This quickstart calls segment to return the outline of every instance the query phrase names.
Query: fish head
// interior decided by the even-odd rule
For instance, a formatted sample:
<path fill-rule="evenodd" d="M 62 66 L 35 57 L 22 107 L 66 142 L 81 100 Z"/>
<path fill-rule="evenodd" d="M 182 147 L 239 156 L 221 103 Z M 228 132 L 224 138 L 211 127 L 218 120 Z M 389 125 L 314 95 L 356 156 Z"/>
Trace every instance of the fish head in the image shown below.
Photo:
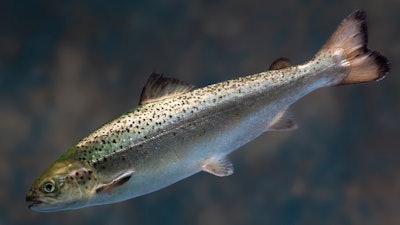
<path fill-rule="evenodd" d="M 36 179 L 26 195 L 26 199 L 29 204 L 29 208 L 36 211 L 47 212 L 62 210 L 75 209 L 84 207 L 90 204 L 91 197 L 97 180 L 95 172 L 90 166 L 80 161 L 57 161 L 49 167 L 40 177 Z"/>

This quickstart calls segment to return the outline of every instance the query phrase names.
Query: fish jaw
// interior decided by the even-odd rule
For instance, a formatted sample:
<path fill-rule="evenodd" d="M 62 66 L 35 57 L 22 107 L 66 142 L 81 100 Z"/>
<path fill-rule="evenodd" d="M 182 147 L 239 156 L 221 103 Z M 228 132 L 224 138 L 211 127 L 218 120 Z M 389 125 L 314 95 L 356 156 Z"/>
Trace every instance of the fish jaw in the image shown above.
<path fill-rule="evenodd" d="M 44 200 L 43 198 L 32 195 L 27 195 L 26 200 L 28 203 L 28 208 L 35 211 L 40 212 L 52 212 L 66 210 L 72 210 L 81 208 L 91 205 L 89 204 L 81 204 L 83 203 L 77 201 L 75 202 L 65 202 L 61 203 L 55 199 L 48 198 Z"/>
<path fill-rule="evenodd" d="M 58 160 L 45 170 L 41 176 L 33 183 L 26 196 L 26 200 L 28 204 L 28 208 L 40 212 L 48 212 L 81 208 L 89 205 L 93 195 L 93 190 L 97 183 L 97 176 L 94 170 L 87 165 L 79 161 L 73 160 Z"/>
<path fill-rule="evenodd" d="M 30 191 L 27 195 L 26 198 L 27 203 L 28 201 L 28 208 L 35 211 L 42 212 L 51 212 L 63 210 L 68 209 L 66 208 L 73 209 L 70 207 L 66 204 L 60 204 L 53 198 L 47 198 L 45 199 L 39 195 L 35 192 Z"/>
<path fill-rule="evenodd" d="M 35 211 L 42 212 L 51 212 L 63 210 L 68 209 L 77 208 L 75 207 L 71 207 L 71 206 L 73 202 L 60 201 L 58 197 L 56 196 L 47 196 L 42 193 L 39 188 L 31 188 L 28 192 L 26 196 L 26 200 L 28 204 L 28 208 Z"/>

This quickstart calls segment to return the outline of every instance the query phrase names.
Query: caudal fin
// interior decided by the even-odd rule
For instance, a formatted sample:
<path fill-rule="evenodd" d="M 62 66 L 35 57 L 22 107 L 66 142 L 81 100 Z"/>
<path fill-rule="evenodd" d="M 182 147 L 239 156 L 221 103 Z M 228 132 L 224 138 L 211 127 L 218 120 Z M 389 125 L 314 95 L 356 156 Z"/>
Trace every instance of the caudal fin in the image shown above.
<path fill-rule="evenodd" d="M 321 54 L 324 51 L 329 51 L 342 50 L 346 59 L 350 66 L 349 73 L 338 85 L 373 81 L 377 81 L 383 79 L 390 70 L 390 65 L 386 57 L 375 51 L 372 51 L 367 48 L 368 34 L 366 20 L 366 12 L 359 10 L 357 10 L 342 21 L 336 30 L 320 51 Z"/>

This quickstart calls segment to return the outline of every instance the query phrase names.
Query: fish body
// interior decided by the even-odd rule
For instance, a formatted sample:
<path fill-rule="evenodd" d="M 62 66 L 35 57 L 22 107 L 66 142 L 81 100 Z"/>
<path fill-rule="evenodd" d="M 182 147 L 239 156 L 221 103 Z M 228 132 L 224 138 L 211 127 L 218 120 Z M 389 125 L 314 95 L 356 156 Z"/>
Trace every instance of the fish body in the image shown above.
<path fill-rule="evenodd" d="M 233 166 L 225 156 L 267 131 L 290 130 L 297 128 L 287 108 L 292 104 L 305 95 L 319 88 L 344 84 L 364 82 L 381 79 L 390 71 L 387 59 L 381 55 L 366 48 L 366 35 L 365 12 L 357 11 L 344 20 L 333 35 L 313 59 L 302 65 L 290 66 L 284 58 L 272 64 L 269 71 L 230 80 L 195 89 L 192 85 L 156 74 L 151 75 L 142 93 L 140 105 L 116 119 L 104 125 L 80 141 L 69 149 L 44 172 L 33 184 L 27 195 L 30 208 L 39 211 L 56 211 L 117 202 L 146 194 L 160 189 L 201 171 L 205 171 L 218 176 L 227 176 L 233 174 Z"/>

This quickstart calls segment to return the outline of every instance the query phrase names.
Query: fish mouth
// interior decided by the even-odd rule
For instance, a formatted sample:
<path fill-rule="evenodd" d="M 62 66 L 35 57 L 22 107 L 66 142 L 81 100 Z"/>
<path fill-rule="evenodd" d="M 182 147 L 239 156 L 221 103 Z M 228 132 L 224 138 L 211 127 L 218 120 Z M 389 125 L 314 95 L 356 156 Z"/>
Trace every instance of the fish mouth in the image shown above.
<path fill-rule="evenodd" d="M 30 210 L 33 206 L 33 208 L 36 206 L 43 204 L 43 201 L 35 199 L 28 201 L 28 207 Z"/>
<path fill-rule="evenodd" d="M 49 197 L 45 197 L 34 195 L 29 195 L 25 197 L 28 204 L 28 208 L 35 211 L 40 212 L 50 212 L 57 211 L 63 208 L 65 206 L 62 204 L 57 203 L 54 199 L 53 199 Z"/>
<path fill-rule="evenodd" d="M 39 205 L 43 204 L 43 201 L 38 199 L 38 198 L 33 195 L 28 195 L 26 196 L 26 200 L 28 203 L 28 208 L 31 208 L 36 206 Z"/>
<path fill-rule="evenodd" d="M 57 207 L 53 205 L 49 202 L 48 202 L 41 200 L 33 198 L 30 198 L 29 201 L 27 197 L 28 207 L 29 209 L 40 212 L 47 212 L 56 211 L 57 209 Z"/>

